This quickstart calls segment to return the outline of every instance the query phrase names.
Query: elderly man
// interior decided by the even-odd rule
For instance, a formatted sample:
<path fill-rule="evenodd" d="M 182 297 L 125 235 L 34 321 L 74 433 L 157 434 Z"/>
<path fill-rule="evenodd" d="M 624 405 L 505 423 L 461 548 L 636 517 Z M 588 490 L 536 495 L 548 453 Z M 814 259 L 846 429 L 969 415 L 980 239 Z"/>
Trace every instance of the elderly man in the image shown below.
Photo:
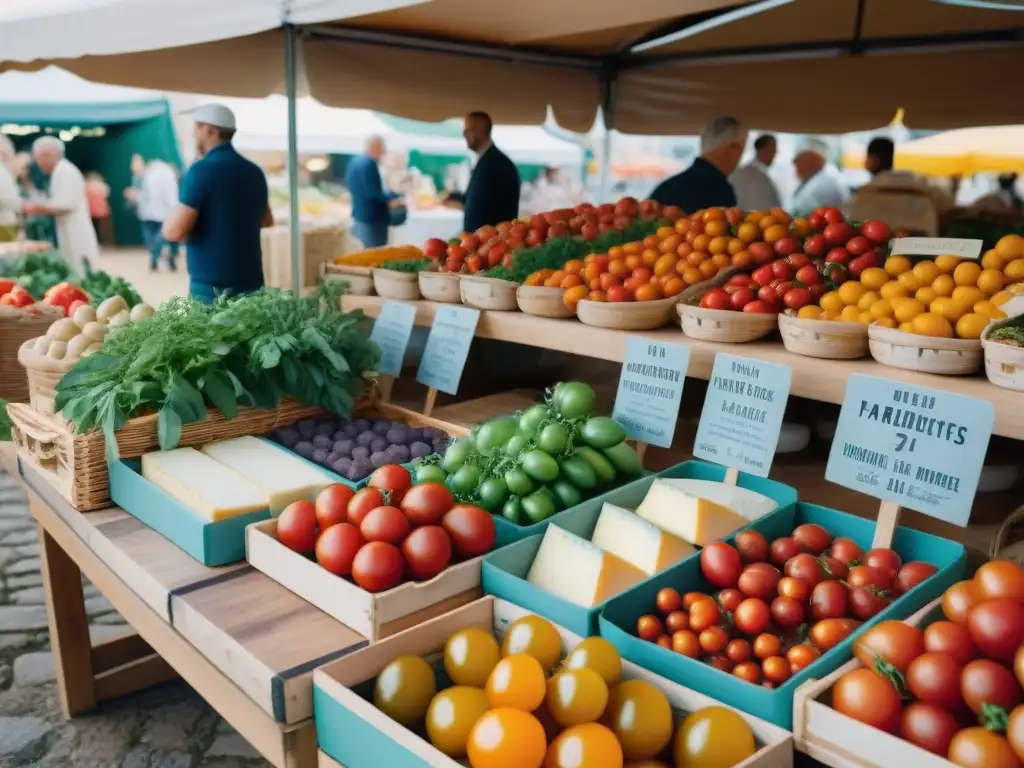
<path fill-rule="evenodd" d="M 379 164 L 385 153 L 385 145 L 381 137 L 373 136 L 367 140 L 364 154 L 352 159 L 346 171 L 345 184 L 352 197 L 352 232 L 367 248 L 387 245 L 390 220 L 390 209 L 402 206 L 401 195 L 384 191 Z"/>
<path fill-rule="evenodd" d="M 800 183 L 795 192 L 791 208 L 794 213 L 799 214 L 808 213 L 820 207 L 839 207 L 849 198 L 849 193 L 833 166 L 827 162 L 828 146 L 824 142 L 812 139 L 808 141 L 804 147 L 795 157 L 793 162 Z"/>
<path fill-rule="evenodd" d="M 258 166 L 240 155 L 231 144 L 236 128 L 235 116 L 231 110 L 220 104 L 208 104 L 193 110 L 196 150 L 200 158 L 190 168 L 181 184 L 180 201 L 164 222 L 162 233 L 169 242 L 185 242 L 191 295 L 203 301 L 211 301 L 220 294 L 237 295 L 259 290 L 264 285 L 260 235 L 260 228 L 274 225 L 268 199 L 268 187 L 264 173 Z"/>
<path fill-rule="evenodd" d="M 746 144 L 748 131 L 735 117 L 718 117 L 705 126 L 700 135 L 700 154 L 686 170 L 665 180 L 651 193 L 650 198 L 663 204 L 676 206 L 688 213 L 714 206 L 736 206 L 736 196 L 728 177 L 736 170 Z"/>
<path fill-rule="evenodd" d="M 514 163 L 494 145 L 491 136 L 493 125 L 490 116 L 483 112 L 472 112 L 465 117 L 463 135 L 469 148 L 478 158 L 464 195 L 451 195 L 447 202 L 461 204 L 464 209 L 464 232 L 474 232 L 481 227 L 513 220 L 518 217 L 521 187 L 519 173 Z"/>
<path fill-rule="evenodd" d="M 755 157 L 751 162 L 735 171 L 729 179 L 736 195 L 738 207 L 748 211 L 766 211 L 781 206 L 781 200 L 778 189 L 769 174 L 769 169 L 777 153 L 777 142 L 775 136 L 768 134 L 763 134 L 754 141 Z"/>
<path fill-rule="evenodd" d="M 24 213 L 52 216 L 55 220 L 58 248 L 65 259 L 75 267 L 83 260 L 96 260 L 99 255 L 99 246 L 91 218 L 85 190 L 85 180 L 79 169 L 65 157 L 65 146 L 61 140 L 53 136 L 42 136 L 33 143 L 33 157 L 40 170 L 50 177 L 48 196 L 41 202 L 24 203 L 23 208 Z"/>

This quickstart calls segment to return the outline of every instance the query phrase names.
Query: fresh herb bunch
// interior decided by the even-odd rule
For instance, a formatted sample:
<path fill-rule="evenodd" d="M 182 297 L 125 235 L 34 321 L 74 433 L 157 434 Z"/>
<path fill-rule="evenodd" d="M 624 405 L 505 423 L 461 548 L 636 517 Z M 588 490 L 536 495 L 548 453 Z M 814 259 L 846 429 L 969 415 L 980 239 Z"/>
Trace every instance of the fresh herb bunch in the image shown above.
<path fill-rule="evenodd" d="M 16 280 L 33 298 L 40 299 L 50 287 L 73 278 L 72 270 L 63 257 L 55 250 L 46 252 L 27 254 L 6 263 L 0 262 L 0 276 Z"/>
<path fill-rule="evenodd" d="M 1024 316 L 1017 316 L 1011 320 L 1005 325 L 990 332 L 988 338 L 995 341 L 999 341 L 1014 346 L 1024 346 Z"/>
<path fill-rule="evenodd" d="M 429 259 L 402 260 L 398 260 L 381 263 L 378 268 L 402 272 L 419 272 L 428 269 L 431 263 Z"/>
<path fill-rule="evenodd" d="M 9 441 L 13 438 L 11 434 L 12 422 L 7 411 L 7 401 L 0 397 L 0 441 Z"/>
<path fill-rule="evenodd" d="M 341 285 L 325 283 L 313 294 L 300 298 L 289 292 L 271 288 L 233 299 L 221 298 L 210 306 L 189 298 L 174 298 L 149 319 L 120 328 L 105 341 L 103 351 L 78 362 L 58 383 L 55 404 L 80 432 L 99 427 L 104 433 L 109 455 L 118 457 L 115 433 L 130 417 L 157 410 L 159 444 L 164 451 L 178 445 L 182 425 L 205 418 L 208 406 L 219 408 L 231 420 L 241 406 L 274 407 L 286 394 L 308 405 L 318 405 L 344 416 L 350 415 L 354 396 L 363 390 L 363 376 L 375 368 L 380 352 L 358 328 L 364 314 L 340 312 Z"/>
<path fill-rule="evenodd" d="M 102 270 L 92 270 L 87 259 L 83 259 L 83 277 L 79 285 L 89 296 L 92 304 L 97 306 L 108 298 L 116 295 L 124 299 L 130 308 L 142 302 L 142 298 L 128 281 L 120 277 L 114 277 Z"/>

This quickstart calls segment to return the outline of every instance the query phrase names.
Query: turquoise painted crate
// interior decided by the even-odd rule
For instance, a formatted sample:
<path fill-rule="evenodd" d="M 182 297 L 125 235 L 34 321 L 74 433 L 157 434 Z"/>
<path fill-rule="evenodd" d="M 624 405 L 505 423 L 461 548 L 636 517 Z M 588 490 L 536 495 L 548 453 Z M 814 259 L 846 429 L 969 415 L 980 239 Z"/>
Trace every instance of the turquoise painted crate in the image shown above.
<path fill-rule="evenodd" d="M 484 592 L 510 601 L 559 623 L 576 634 L 587 636 L 598 634 L 598 619 L 602 606 L 588 609 L 566 601 L 528 583 L 526 577 L 540 546 L 542 535 L 535 535 L 503 547 L 485 557 L 482 570 L 482 585 Z M 585 502 L 550 519 L 560 527 L 588 540 L 592 535 L 602 506 L 606 502 L 628 509 L 634 509 L 641 503 L 655 479 L 698 479 L 714 481 L 724 481 L 725 471 L 723 467 L 699 461 L 688 461 L 654 475 L 650 475 L 620 488 Z M 795 489 L 778 482 L 741 473 L 738 480 L 738 486 L 763 494 L 776 501 L 780 509 L 794 503 L 797 497 Z"/>
<path fill-rule="evenodd" d="M 965 548 L 958 543 L 898 526 L 892 545 L 905 561 L 926 561 L 938 567 L 937 573 L 895 601 L 843 642 L 773 690 L 748 683 L 730 674 L 638 638 L 635 634 L 637 619 L 644 614 L 655 612 L 655 596 L 661 588 L 671 586 L 682 592 L 700 591 L 712 594 L 717 591 L 703 578 L 698 557 L 691 557 L 607 602 L 599 618 L 599 633 L 615 645 L 624 657 L 658 674 L 775 724 L 791 730 L 793 722 L 793 693 L 805 680 L 827 676 L 851 657 L 853 641 L 864 629 L 882 620 L 905 618 L 932 601 L 963 576 L 966 560 Z M 796 503 L 764 516 L 750 526 L 763 534 L 769 541 L 790 534 L 796 526 L 805 523 L 818 523 L 836 536 L 849 537 L 866 550 L 871 547 L 875 524 L 871 521 L 833 509 L 804 503 Z"/>
<path fill-rule="evenodd" d="M 205 566 L 216 567 L 245 560 L 245 528 L 250 524 L 270 519 L 270 510 L 262 510 L 215 522 L 207 521 L 194 513 L 141 475 L 141 459 L 129 459 L 109 463 L 109 478 L 110 494 L 114 503 L 165 537 Z"/>

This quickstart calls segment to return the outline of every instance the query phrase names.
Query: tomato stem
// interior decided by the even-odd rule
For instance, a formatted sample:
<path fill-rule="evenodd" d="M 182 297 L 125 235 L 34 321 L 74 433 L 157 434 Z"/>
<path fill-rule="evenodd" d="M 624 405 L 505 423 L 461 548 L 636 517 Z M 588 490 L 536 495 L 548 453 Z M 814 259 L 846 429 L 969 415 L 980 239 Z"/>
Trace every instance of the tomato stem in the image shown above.
<path fill-rule="evenodd" d="M 987 702 L 983 702 L 981 706 L 981 712 L 979 715 L 979 722 L 982 727 L 989 731 L 998 732 L 1005 732 L 1008 727 L 1008 715 L 1005 709 L 997 705 Z"/>

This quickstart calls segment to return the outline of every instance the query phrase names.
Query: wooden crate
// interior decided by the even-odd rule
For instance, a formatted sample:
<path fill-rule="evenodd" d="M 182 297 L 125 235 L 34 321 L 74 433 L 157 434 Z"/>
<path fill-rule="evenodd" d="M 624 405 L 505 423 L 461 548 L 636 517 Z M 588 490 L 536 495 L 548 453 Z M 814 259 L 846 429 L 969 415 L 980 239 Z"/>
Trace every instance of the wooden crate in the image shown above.
<path fill-rule="evenodd" d="M 438 407 L 431 412 L 432 418 L 464 430 L 467 434 L 473 426 L 497 417 L 510 415 L 540 402 L 542 396 L 536 391 L 524 389 L 517 389 L 471 400 Z"/>
<path fill-rule="evenodd" d="M 324 226 L 318 227 L 302 226 L 302 263 L 300 267 L 300 286 L 305 287 L 315 286 L 319 279 L 322 264 L 342 255 L 345 247 L 345 228 L 341 226 Z M 261 232 L 261 241 L 264 281 L 267 286 L 288 289 L 293 287 L 290 230 L 287 225 L 265 228 Z"/>

